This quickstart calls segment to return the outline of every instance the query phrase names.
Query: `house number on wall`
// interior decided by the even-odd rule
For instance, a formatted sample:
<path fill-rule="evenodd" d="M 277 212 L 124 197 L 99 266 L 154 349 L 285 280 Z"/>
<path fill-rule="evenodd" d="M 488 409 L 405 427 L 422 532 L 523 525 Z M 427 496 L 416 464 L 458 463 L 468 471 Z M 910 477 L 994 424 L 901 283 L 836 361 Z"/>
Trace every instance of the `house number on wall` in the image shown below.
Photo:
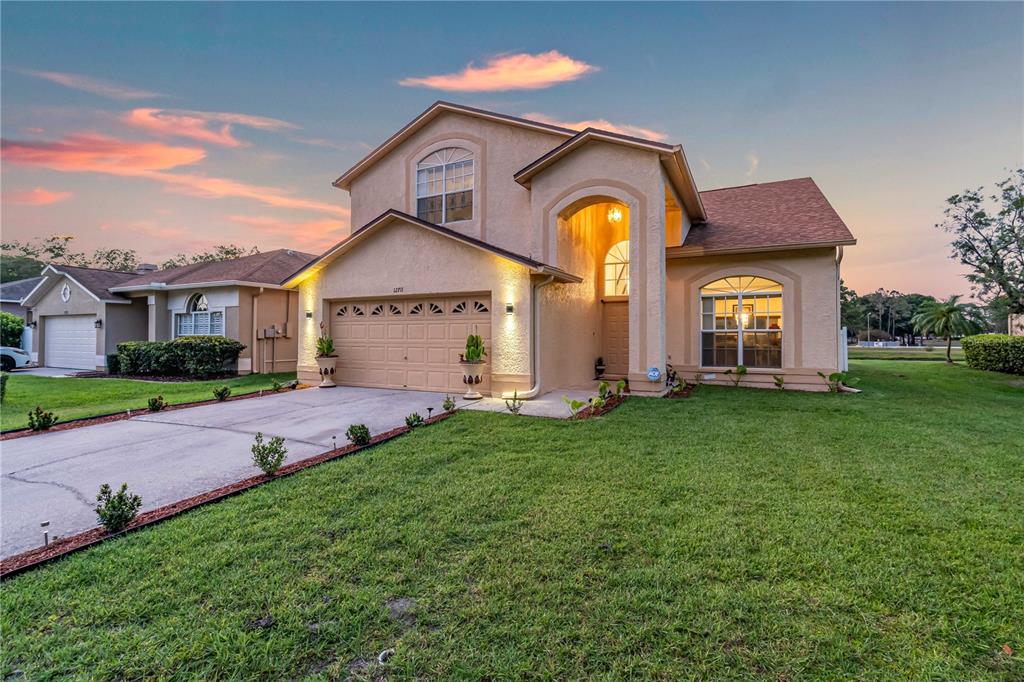
<path fill-rule="evenodd" d="M 393 293 L 401 293 L 404 291 L 404 287 L 394 287 L 393 289 Z"/>

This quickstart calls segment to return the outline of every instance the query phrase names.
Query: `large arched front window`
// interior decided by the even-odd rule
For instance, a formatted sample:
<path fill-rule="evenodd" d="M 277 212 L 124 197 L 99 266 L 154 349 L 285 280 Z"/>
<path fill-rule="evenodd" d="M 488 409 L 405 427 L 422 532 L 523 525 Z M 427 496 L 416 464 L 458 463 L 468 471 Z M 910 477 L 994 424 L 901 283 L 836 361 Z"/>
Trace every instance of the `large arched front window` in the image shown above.
<path fill-rule="evenodd" d="M 184 313 L 175 314 L 175 336 L 188 336 L 211 335 L 220 336 L 224 335 L 224 311 L 211 311 L 206 296 L 200 292 L 191 296 L 186 304 Z"/>
<path fill-rule="evenodd" d="M 783 328 L 782 285 L 766 278 L 751 276 L 731 276 L 710 283 L 701 288 L 701 319 L 702 367 L 735 367 L 741 364 L 749 368 L 780 368 L 782 363 L 782 338 Z"/>
<path fill-rule="evenodd" d="M 629 240 L 624 240 L 613 245 L 607 253 L 604 264 L 604 296 L 629 296 Z"/>
<path fill-rule="evenodd" d="M 420 219 L 437 224 L 472 219 L 473 213 L 474 164 L 472 152 L 460 148 L 445 148 L 432 153 L 418 163 L 416 177 L 417 215 Z"/>

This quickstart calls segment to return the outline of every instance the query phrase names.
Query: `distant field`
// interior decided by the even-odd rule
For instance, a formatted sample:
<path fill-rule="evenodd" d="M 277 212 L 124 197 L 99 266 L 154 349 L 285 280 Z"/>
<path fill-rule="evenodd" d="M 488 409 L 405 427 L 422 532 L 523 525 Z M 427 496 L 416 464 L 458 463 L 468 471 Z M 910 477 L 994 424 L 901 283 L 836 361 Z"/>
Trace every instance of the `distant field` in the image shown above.
<path fill-rule="evenodd" d="M 944 361 L 946 356 L 945 347 L 937 347 L 933 346 L 921 347 L 887 348 L 863 348 L 851 346 L 848 351 L 848 358 L 853 359 L 913 360 Z M 953 361 L 964 361 L 964 355 L 960 348 L 953 347 L 952 352 Z"/>

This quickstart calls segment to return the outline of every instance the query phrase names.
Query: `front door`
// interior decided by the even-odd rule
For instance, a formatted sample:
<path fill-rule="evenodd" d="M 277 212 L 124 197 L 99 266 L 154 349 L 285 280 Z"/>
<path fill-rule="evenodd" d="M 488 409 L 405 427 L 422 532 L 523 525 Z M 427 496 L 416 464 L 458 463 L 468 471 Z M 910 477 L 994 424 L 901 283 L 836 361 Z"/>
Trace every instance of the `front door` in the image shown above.
<path fill-rule="evenodd" d="M 628 376 L 629 362 L 629 318 L 628 301 L 605 301 L 603 305 L 603 357 L 605 361 L 606 369 L 605 374 L 609 376 L 624 377 Z"/>

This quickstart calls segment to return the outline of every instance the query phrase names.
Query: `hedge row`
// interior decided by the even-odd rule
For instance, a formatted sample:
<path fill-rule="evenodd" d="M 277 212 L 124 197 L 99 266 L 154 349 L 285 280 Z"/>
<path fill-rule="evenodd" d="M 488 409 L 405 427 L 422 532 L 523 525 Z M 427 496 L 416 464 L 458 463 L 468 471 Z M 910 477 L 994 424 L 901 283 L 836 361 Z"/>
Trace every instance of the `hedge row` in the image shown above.
<path fill-rule="evenodd" d="M 968 366 L 978 369 L 1024 375 L 1024 336 L 1012 336 L 1004 334 L 984 334 L 962 338 L 961 343 Z"/>
<path fill-rule="evenodd" d="M 119 344 L 116 364 L 119 373 L 131 375 L 175 376 L 204 377 L 222 373 L 232 369 L 245 345 L 232 339 L 218 336 L 193 336 L 179 338 L 169 341 L 135 342 L 124 342 Z"/>

